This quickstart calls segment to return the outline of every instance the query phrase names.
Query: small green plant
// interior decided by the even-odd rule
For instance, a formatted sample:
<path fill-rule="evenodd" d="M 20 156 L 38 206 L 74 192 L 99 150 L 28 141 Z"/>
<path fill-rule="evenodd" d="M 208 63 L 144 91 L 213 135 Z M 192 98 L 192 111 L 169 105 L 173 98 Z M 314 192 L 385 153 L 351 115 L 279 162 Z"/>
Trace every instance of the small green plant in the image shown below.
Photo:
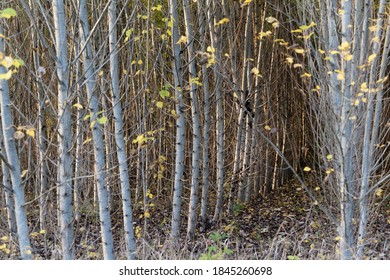
<path fill-rule="evenodd" d="M 237 216 L 245 207 L 245 205 L 243 204 L 237 204 L 233 206 L 233 212 L 234 216 Z"/>
<path fill-rule="evenodd" d="M 208 247 L 207 249 L 207 253 L 202 253 L 199 259 L 202 260 L 222 260 L 227 256 L 233 254 L 233 250 L 229 249 L 226 245 L 221 244 L 221 240 L 226 240 L 229 236 L 225 233 L 214 232 L 210 234 L 210 238 L 215 244 Z"/>

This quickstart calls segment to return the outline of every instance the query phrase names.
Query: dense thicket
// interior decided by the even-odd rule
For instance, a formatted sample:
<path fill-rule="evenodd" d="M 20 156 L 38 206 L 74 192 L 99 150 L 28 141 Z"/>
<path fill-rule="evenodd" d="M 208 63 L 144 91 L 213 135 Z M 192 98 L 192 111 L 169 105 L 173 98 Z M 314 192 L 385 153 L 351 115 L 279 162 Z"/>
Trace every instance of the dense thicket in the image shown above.
<path fill-rule="evenodd" d="M 150 1 L 20 0 L 1 4 L 0 27 L 1 158 L 0 217 L 0 258 L 130 258 L 287 258 L 388 258 L 389 206 L 390 157 L 388 75 L 390 40 L 390 5 L 385 1 L 337 1 L 191 0 Z"/>

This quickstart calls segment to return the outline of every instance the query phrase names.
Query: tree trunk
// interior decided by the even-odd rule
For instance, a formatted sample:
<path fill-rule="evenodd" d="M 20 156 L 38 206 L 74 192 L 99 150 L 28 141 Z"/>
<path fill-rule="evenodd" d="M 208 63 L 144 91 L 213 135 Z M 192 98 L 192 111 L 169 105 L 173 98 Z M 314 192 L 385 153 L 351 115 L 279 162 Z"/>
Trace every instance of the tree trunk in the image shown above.
<path fill-rule="evenodd" d="M 68 65 L 66 26 L 64 4 L 62 0 L 53 0 L 53 14 L 55 30 L 55 40 L 57 64 L 56 66 L 58 81 L 58 142 L 59 151 L 58 174 L 59 204 L 61 236 L 63 251 L 63 258 L 68 260 L 73 259 L 75 255 L 74 250 L 74 236 L 73 223 L 72 200 L 72 179 L 73 177 L 71 151 L 70 153 L 72 136 L 71 129 L 71 113 L 68 94 L 69 64 Z"/>
<path fill-rule="evenodd" d="M 116 13 L 116 2 L 115 0 L 110 3 L 108 21 L 109 26 L 110 58 L 111 92 L 111 99 L 114 117 L 115 133 L 115 141 L 119 167 L 121 187 L 122 202 L 126 248 L 126 254 L 127 258 L 132 260 L 137 258 L 137 252 L 134 234 L 133 223 L 133 217 L 131 201 L 130 183 L 127 159 L 126 147 L 124 139 L 123 122 L 123 116 L 119 86 L 118 62 L 117 49 L 116 22 L 117 18 Z"/>
<path fill-rule="evenodd" d="M 32 259 L 32 251 L 29 236 L 29 231 L 25 206 L 25 200 L 24 187 L 22 184 L 21 172 L 19 159 L 16 148 L 13 127 L 11 110 L 11 102 L 9 94 L 9 90 L 8 81 L 5 79 L 0 79 L 0 107 L 2 127 L 2 134 L 4 142 L 6 158 L 12 183 L 12 187 L 15 205 L 15 216 L 16 220 L 20 254 L 23 259 Z M 0 53 L 5 55 L 5 47 L 4 43 L 5 37 L 0 37 Z M 8 72 L 8 69 L 1 65 L 0 66 L 0 74 L 4 74 Z M 2 26 L 0 24 L 0 34 L 4 34 Z M 3 160 L 3 165 L 5 164 L 4 159 Z"/>

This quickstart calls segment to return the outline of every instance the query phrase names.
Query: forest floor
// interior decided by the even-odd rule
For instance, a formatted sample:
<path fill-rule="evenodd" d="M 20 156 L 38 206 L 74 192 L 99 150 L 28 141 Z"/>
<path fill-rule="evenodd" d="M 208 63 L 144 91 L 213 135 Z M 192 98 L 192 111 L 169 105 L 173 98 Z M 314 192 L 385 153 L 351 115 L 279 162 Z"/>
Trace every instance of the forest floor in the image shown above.
<path fill-rule="evenodd" d="M 275 259 L 279 260 L 292 259 L 337 259 L 339 238 L 335 226 L 329 222 L 324 213 L 311 201 L 299 185 L 293 181 L 274 192 L 247 205 L 239 204 L 235 206 L 233 215 L 227 215 L 217 224 L 211 225 L 204 233 L 196 232 L 195 238 L 191 241 L 186 241 L 186 212 L 188 205 L 183 200 L 182 235 L 179 250 L 173 250 L 169 238 L 171 218 L 169 208 L 169 201 L 163 198 L 153 197 L 154 206 L 149 209 L 150 215 L 146 224 L 142 209 L 134 209 L 134 226 L 137 237 L 138 253 L 140 259 L 228 259 L 239 260 L 262 259 Z M 365 254 L 365 259 L 390 259 L 390 201 L 389 196 L 375 207 L 373 218 L 369 221 L 367 243 Z M 76 238 L 75 243 L 77 259 L 102 259 L 102 253 L 98 212 L 84 216 L 81 223 L 76 223 Z M 55 213 L 49 213 L 51 224 L 45 233 L 33 232 L 31 236 L 35 259 L 61 259 L 58 233 L 50 231 L 51 227 L 56 229 Z M 117 206 L 112 213 L 112 219 L 116 256 L 120 259 L 125 259 L 121 207 Z M 18 255 L 17 243 L 0 239 L 0 246 L 6 246 L 11 250 L 0 250 L 0 259 L 16 259 Z M 0 228 L 0 234 L 4 234 Z"/>
<path fill-rule="evenodd" d="M 211 226 L 206 233 L 197 233 L 193 241 L 183 242 L 180 253 L 172 251 L 170 243 L 166 242 L 170 228 L 170 214 L 157 210 L 150 216 L 155 218 L 150 221 L 147 241 L 142 242 L 144 256 L 149 259 L 276 259 L 280 260 L 291 259 L 338 259 L 338 247 L 339 239 L 337 231 L 334 225 L 330 223 L 326 216 L 308 197 L 298 183 L 293 180 L 277 191 L 248 205 L 240 204 L 235 206 L 233 215 L 227 216 L 219 223 Z M 374 218 L 369 221 L 368 227 L 367 244 L 365 254 L 365 259 L 390 259 L 390 198 L 375 206 Z M 182 240 L 186 240 L 184 227 Z"/>

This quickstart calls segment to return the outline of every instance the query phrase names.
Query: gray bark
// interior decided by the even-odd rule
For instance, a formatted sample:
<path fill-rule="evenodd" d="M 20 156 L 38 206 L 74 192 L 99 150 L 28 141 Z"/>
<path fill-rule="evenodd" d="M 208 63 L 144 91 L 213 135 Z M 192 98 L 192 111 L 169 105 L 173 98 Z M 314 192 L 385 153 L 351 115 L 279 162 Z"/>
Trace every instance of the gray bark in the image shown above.
<path fill-rule="evenodd" d="M 91 115 L 90 120 L 91 124 L 94 152 L 95 164 L 95 174 L 99 205 L 100 220 L 104 259 L 115 259 L 111 226 L 111 221 L 106 180 L 106 169 L 102 125 L 99 124 L 99 100 L 96 89 L 96 76 L 93 64 L 93 56 L 91 42 L 86 40 L 90 34 L 88 20 L 88 14 L 85 0 L 80 0 L 79 5 L 81 47 L 84 60 L 84 71 L 86 88 L 89 104 L 89 110 Z"/>
<path fill-rule="evenodd" d="M 182 182 L 184 167 L 185 129 L 184 106 L 182 88 L 183 84 L 182 79 L 182 69 L 180 55 L 180 47 L 177 43 L 179 40 L 179 33 L 178 24 L 179 26 L 178 7 L 177 0 L 170 0 L 169 3 L 171 17 L 173 21 L 171 41 L 172 43 L 173 57 L 174 59 L 172 64 L 175 88 L 176 108 L 177 119 L 176 122 L 176 149 L 175 168 L 174 189 L 173 198 L 171 235 L 174 246 L 178 245 L 180 229 L 181 211 L 181 204 Z"/>
<path fill-rule="evenodd" d="M 24 187 L 22 183 L 20 164 L 15 143 L 11 111 L 11 102 L 9 94 L 9 90 L 8 81 L 4 79 L 0 79 L 0 107 L 2 127 L 2 135 L 4 139 L 5 154 L 9 165 L 9 174 L 11 178 L 13 194 L 15 206 L 15 214 L 20 254 L 23 259 L 32 259 L 32 251 L 30 243 L 29 234 L 25 205 Z M 4 37 L 0 37 L 0 53 L 5 54 L 5 50 Z M 0 65 L 0 75 L 9 72 L 4 66 Z M 0 34 L 4 34 L 2 26 L 0 24 Z M 4 166 L 4 160 L 2 164 Z"/>
<path fill-rule="evenodd" d="M 201 133 L 199 117 L 199 109 L 197 93 L 197 84 L 191 81 L 191 79 L 197 78 L 196 65 L 194 49 L 194 37 L 191 17 L 191 13 L 188 0 L 183 0 L 184 15 L 186 31 L 188 42 L 187 46 L 189 65 L 189 77 L 191 89 L 190 88 L 191 108 L 193 125 L 192 154 L 192 173 L 191 190 L 189 208 L 187 235 L 189 239 L 193 238 L 195 233 L 198 196 L 199 182 L 199 169 L 200 145 Z"/>
<path fill-rule="evenodd" d="M 55 31 L 56 67 L 58 80 L 58 144 L 59 150 L 58 173 L 59 204 L 60 222 L 60 229 L 63 254 L 63 259 L 74 259 L 75 254 L 74 249 L 74 234 L 73 223 L 72 200 L 72 182 L 73 174 L 72 170 L 71 145 L 72 134 L 71 127 L 71 112 L 68 88 L 69 71 L 67 42 L 65 13 L 63 0 L 52 0 Z"/>
<path fill-rule="evenodd" d="M 123 122 L 123 117 L 121 101 L 119 89 L 119 83 L 117 47 L 116 24 L 117 17 L 116 12 L 116 2 L 115 0 L 111 2 L 108 12 L 109 35 L 110 49 L 110 64 L 111 86 L 111 98 L 114 116 L 115 134 L 115 141 L 119 167 L 121 187 L 122 202 L 124 226 L 126 245 L 126 254 L 127 258 L 132 260 L 137 258 L 137 253 L 133 225 L 133 217 L 131 201 L 130 182 L 128 171 L 126 147 L 124 139 Z"/>

